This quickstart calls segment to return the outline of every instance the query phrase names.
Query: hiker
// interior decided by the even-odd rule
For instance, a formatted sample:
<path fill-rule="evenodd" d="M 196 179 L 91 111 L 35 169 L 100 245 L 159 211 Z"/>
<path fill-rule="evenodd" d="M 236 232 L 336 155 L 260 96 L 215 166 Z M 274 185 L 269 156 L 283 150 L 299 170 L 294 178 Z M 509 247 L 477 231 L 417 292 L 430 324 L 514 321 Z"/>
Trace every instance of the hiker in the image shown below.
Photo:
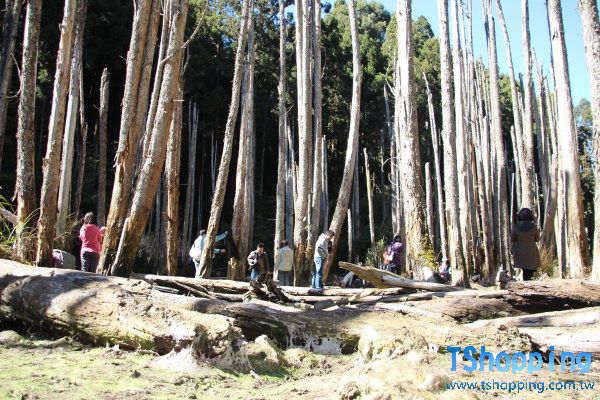
<path fill-rule="evenodd" d="M 278 282 L 283 286 L 291 286 L 291 272 L 293 268 L 293 250 L 290 248 L 287 240 L 283 240 L 279 242 L 278 250 L 275 255 L 274 270 L 274 275 L 273 279 Z"/>
<path fill-rule="evenodd" d="M 261 274 L 266 272 L 270 272 L 270 268 L 268 260 L 267 254 L 264 250 L 264 243 L 258 243 L 257 248 L 248 255 L 247 260 L 251 270 L 250 280 L 256 280 Z"/>
<path fill-rule="evenodd" d="M 401 270 L 403 250 L 403 246 L 400 235 L 395 235 L 393 241 L 393 242 L 389 244 L 386 250 L 388 257 L 391 257 L 391 261 L 389 262 L 389 266 L 387 270 L 395 273 L 400 274 Z"/>
<path fill-rule="evenodd" d="M 202 251 L 204 247 L 206 239 L 206 230 L 202 229 L 199 233 L 199 236 L 197 237 L 189 251 L 189 254 L 193 261 L 195 266 L 196 272 L 196 277 L 200 277 L 201 273 L 200 268 L 200 263 L 201 259 Z M 221 241 L 227 237 L 229 231 L 226 231 L 222 234 L 216 236 L 215 240 L 215 244 Z M 214 248 L 214 254 L 226 253 L 226 249 L 220 249 Z"/>
<path fill-rule="evenodd" d="M 380 269 L 394 273 L 397 273 L 397 269 L 396 265 L 393 264 L 393 254 L 387 247 L 382 254 L 382 258 L 383 262 L 381 266 L 380 265 Z"/>
<path fill-rule="evenodd" d="M 83 224 L 80 230 L 80 237 L 82 244 L 80 256 L 81 256 L 81 270 L 87 272 L 96 273 L 97 268 L 99 261 L 102 244 L 103 234 L 102 230 L 95 224 L 95 218 L 92 212 L 85 213 L 83 220 Z"/>
<path fill-rule="evenodd" d="M 311 287 L 315 289 L 323 289 L 323 284 L 322 279 L 324 263 L 326 262 L 328 255 L 330 250 L 331 242 L 335 236 L 335 234 L 331 229 L 326 232 L 321 234 L 318 239 L 315 245 L 314 262 L 314 269 L 311 275 Z"/>
<path fill-rule="evenodd" d="M 516 215 L 517 221 L 513 227 L 512 231 L 511 238 L 514 261 L 514 267 L 522 269 L 523 273 L 523 281 L 531 280 L 535 272 L 540 266 L 540 254 L 536 242 L 540 241 L 540 231 L 534 221 L 534 216 L 532 211 L 528 208 L 523 208 Z"/>

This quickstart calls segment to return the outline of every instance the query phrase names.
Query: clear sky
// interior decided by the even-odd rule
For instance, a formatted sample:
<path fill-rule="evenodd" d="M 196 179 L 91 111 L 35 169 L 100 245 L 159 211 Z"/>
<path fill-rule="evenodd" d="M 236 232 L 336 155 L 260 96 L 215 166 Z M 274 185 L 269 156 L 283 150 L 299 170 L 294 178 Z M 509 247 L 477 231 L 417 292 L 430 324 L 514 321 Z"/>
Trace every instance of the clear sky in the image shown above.
<path fill-rule="evenodd" d="M 573 100 L 576 105 L 582 97 L 589 99 L 590 94 L 588 73 L 585 58 L 581 27 L 581 21 L 577 6 L 577 0 L 562 0 L 563 18 L 569 64 L 569 68 Z M 530 29 L 532 44 L 539 60 L 543 63 L 545 72 L 549 74 L 550 54 L 550 42 L 547 21 L 545 0 L 530 0 L 529 4 L 530 12 Z M 523 71 L 523 48 L 521 40 L 521 0 L 501 0 L 511 42 L 513 61 L 516 74 Z M 482 16 L 481 0 L 473 0 L 473 36 L 475 57 L 481 57 L 487 65 L 487 55 L 485 34 Z M 413 0 L 413 19 L 423 16 L 429 21 L 435 34 L 438 35 L 437 0 Z M 496 17 L 496 31 L 498 46 L 499 69 L 504 73 L 508 72 L 505 49 L 501 29 Z M 396 9 L 396 0 L 380 0 L 385 8 L 392 12 Z"/>

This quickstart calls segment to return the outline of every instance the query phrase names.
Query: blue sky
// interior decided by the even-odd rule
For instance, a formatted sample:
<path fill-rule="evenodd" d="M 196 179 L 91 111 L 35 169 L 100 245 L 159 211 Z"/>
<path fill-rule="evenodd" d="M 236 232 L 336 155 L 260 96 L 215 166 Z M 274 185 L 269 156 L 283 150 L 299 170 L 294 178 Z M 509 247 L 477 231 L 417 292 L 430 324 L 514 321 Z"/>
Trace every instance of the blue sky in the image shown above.
<path fill-rule="evenodd" d="M 564 26 L 569 65 L 573 101 L 576 105 L 582 97 L 589 99 L 590 93 L 589 80 L 585 57 L 581 26 L 581 21 L 576 0 L 562 0 Z M 550 42 L 547 24 L 545 0 L 530 0 L 530 28 L 532 44 L 539 60 L 543 63 L 545 72 L 549 74 L 550 54 Z M 511 42 L 513 61 L 516 74 L 523 71 L 523 48 L 521 40 L 521 0 L 501 0 Z M 481 0 L 473 0 L 473 30 L 474 50 L 476 57 L 481 57 L 487 65 L 487 55 L 485 35 L 482 17 Z M 435 34 L 438 35 L 437 0 L 413 0 L 413 19 L 423 16 L 429 21 Z M 506 57 L 506 52 L 503 42 L 502 32 L 496 17 L 496 32 L 498 44 L 499 69 L 504 73 L 508 72 Z M 384 7 L 391 12 L 396 9 L 396 0 L 381 0 Z"/>

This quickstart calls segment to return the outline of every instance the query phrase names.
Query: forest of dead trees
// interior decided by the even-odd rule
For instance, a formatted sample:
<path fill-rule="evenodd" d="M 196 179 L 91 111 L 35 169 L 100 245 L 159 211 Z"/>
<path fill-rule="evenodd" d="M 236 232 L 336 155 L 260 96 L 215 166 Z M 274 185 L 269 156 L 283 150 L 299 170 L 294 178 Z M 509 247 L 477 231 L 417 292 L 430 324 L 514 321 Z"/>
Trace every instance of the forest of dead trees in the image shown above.
<path fill-rule="evenodd" d="M 569 71 L 561 0 L 534 3 L 536 13 L 546 12 L 552 60 L 539 60 L 531 40 L 529 0 L 521 0 L 521 46 L 510 41 L 501 0 L 431 0 L 431 7 L 437 7 L 439 33 L 436 38 L 425 18 L 413 19 L 411 0 L 398 0 L 392 16 L 377 3 L 360 0 L 339 0 L 333 5 L 316 0 L 290 2 L 205 0 L 92 1 L 4 0 L 2 4 L 2 35 L 0 53 L 0 154 L 5 244 L 16 258 L 49 268 L 54 247 L 77 253 L 76 233 L 84 212 L 95 211 L 100 226 L 107 226 L 99 266 L 104 274 L 128 276 L 133 270 L 185 276 L 189 270 L 188 250 L 201 228 L 208 231 L 201 262 L 201 278 L 210 278 L 215 235 L 228 229 L 238 250 L 226 260 L 228 278 L 242 280 L 246 275 L 245 257 L 260 240 L 273 250 L 281 239 L 288 239 L 294 250 L 294 285 L 307 286 L 312 264 L 313 246 L 320 232 L 330 229 L 337 233 L 325 267 L 324 281 L 342 259 L 375 265 L 386 242 L 399 233 L 405 245 L 405 265 L 420 279 L 422 266 L 436 269 L 441 260 L 449 259 L 454 285 L 467 286 L 474 275 L 492 283 L 501 265 L 511 270 L 511 229 L 516 211 L 524 207 L 533 209 L 540 228 L 543 271 L 556 277 L 600 279 L 600 211 L 600 182 L 600 25 L 596 0 L 578 0 L 587 68 Z M 591 98 L 574 106 L 570 86 L 571 74 L 589 74 Z M 474 53 L 473 32 L 484 24 L 487 64 Z M 513 58 L 523 57 L 524 73 L 515 72 Z M 473 7 L 481 7 L 483 21 L 473 19 Z M 499 58 L 506 58 L 508 71 L 499 71 Z"/>

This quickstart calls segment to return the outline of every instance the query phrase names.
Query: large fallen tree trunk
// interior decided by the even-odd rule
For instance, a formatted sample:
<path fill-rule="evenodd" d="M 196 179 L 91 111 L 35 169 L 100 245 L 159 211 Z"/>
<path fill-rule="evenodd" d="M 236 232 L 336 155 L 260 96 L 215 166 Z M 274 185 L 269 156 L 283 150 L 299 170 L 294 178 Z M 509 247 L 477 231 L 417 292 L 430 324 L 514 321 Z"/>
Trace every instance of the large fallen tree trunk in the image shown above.
<path fill-rule="evenodd" d="M 218 364 L 223 363 L 230 367 L 243 368 L 246 364 L 244 338 L 232 319 L 221 315 L 210 315 L 186 310 L 163 303 L 150 302 L 147 297 L 151 292 L 151 286 L 144 282 L 68 270 L 62 270 L 33 267 L 6 260 L 0 260 L 0 320 L 21 320 L 59 332 L 74 335 L 84 341 L 102 345 L 106 343 L 132 349 L 140 348 L 156 351 L 159 355 L 171 352 L 189 351 L 197 361 L 208 359 Z"/>
<path fill-rule="evenodd" d="M 509 282 L 507 286 L 508 294 L 503 296 L 517 308 L 525 309 L 530 311 L 534 310 L 541 311 L 580 308 L 600 305 L 600 284 L 587 281 L 564 279 L 558 279 L 554 280 L 514 282 Z"/>
<path fill-rule="evenodd" d="M 545 352 L 549 352 L 552 346 L 555 356 L 560 356 L 562 352 L 568 352 L 577 353 L 586 352 L 591 353 L 596 361 L 600 356 L 600 328 L 597 324 L 595 327 L 588 327 L 581 329 L 567 331 L 563 328 L 518 328 L 519 332 L 526 334 L 530 337 L 536 349 Z"/>
<path fill-rule="evenodd" d="M 475 321 L 464 325 L 472 328 L 495 327 L 527 327 L 531 328 L 548 327 L 578 327 L 588 325 L 592 325 L 600 323 L 600 307 L 592 307 L 581 309 L 541 313 L 535 314 Z"/>
<path fill-rule="evenodd" d="M 406 305 L 412 305 L 426 311 L 436 312 L 462 323 L 480 320 L 518 315 L 523 314 L 523 312 L 514 308 L 512 305 L 503 299 L 495 298 L 477 298 L 452 297 L 426 302 L 411 302 Z"/>
<path fill-rule="evenodd" d="M 429 291 L 443 292 L 450 291 L 460 291 L 465 289 L 458 287 L 432 282 L 416 281 L 404 278 L 391 272 L 368 266 L 362 266 L 344 262 L 339 262 L 339 266 L 342 268 L 352 272 L 357 276 L 369 282 L 370 282 L 378 288 L 382 288 L 399 287 L 411 289 L 417 289 Z"/>

